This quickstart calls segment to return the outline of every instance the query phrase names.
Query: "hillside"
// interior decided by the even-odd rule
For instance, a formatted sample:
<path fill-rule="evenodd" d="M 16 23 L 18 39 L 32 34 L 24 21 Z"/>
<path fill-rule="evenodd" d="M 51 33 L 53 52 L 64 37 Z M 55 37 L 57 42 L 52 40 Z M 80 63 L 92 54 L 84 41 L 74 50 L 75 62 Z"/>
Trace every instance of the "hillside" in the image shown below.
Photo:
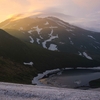
<path fill-rule="evenodd" d="M 2 57 L 0 57 L 0 82 L 7 82 L 18 83 L 22 84 L 20 83 L 27 84 L 31 84 L 31 80 L 32 80 L 34 76 L 36 76 L 38 72 L 37 71 L 35 68 L 27 66 L 25 66 L 19 63 L 12 61 L 8 59 L 6 59 Z"/>
<path fill-rule="evenodd" d="M 25 43 L 22 42 L 18 39 L 10 35 L 6 32 L 2 30 L 0 30 L 0 56 L 7 57 L 7 58 L 11 58 L 13 60 L 20 61 L 21 62 L 27 60 L 27 61 L 31 59 L 31 55 L 30 52 L 29 54 L 30 50 Z"/>
<path fill-rule="evenodd" d="M 33 17 L 31 16 L 29 17 L 16 20 L 13 18 L 7 20 L 1 23 L 0 22 L 0 27 L 5 30 L 10 34 L 18 38 L 23 41 L 31 44 L 35 44 L 44 48 L 48 50 L 55 51 L 64 52 L 72 54 L 75 54 L 84 57 L 88 59 L 92 59 L 100 61 L 100 33 L 86 30 L 72 25 L 66 22 L 62 21 L 62 20 L 55 17 L 47 17 L 43 18 Z"/>
<path fill-rule="evenodd" d="M 94 60 L 90 60 L 85 58 L 78 55 L 72 54 L 63 53 L 55 51 L 50 51 L 43 48 L 35 44 L 31 44 L 26 42 L 24 42 L 10 35 L 6 32 L 2 30 L 0 30 L 0 81 L 14 82 L 21 83 L 31 83 L 32 78 L 37 74 L 40 72 L 42 72 L 48 69 L 52 69 L 61 68 L 70 67 L 74 68 L 79 67 L 95 67 L 100 65 L 100 63 Z M 32 61 L 32 65 L 30 67 L 30 64 Z"/>

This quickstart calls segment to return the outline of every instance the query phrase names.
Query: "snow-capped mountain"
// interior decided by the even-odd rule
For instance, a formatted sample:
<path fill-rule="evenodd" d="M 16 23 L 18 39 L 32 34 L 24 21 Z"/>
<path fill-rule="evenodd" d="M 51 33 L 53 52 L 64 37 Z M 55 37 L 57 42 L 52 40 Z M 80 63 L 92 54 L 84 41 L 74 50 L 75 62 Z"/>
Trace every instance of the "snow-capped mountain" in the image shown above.
<path fill-rule="evenodd" d="M 79 55 L 87 58 L 88 59 L 93 60 L 91 59 L 99 60 L 100 58 L 100 34 L 97 32 L 90 31 L 86 30 L 83 29 L 72 25 L 59 19 L 55 17 L 49 17 L 41 18 L 30 16 L 31 17 L 22 18 L 18 19 L 14 18 L 9 19 L 1 23 L 0 22 L 0 27 L 5 30 L 10 34 L 24 41 L 30 42 L 32 45 L 33 43 L 41 46 L 46 49 L 54 51 L 63 52 L 71 53 Z"/>

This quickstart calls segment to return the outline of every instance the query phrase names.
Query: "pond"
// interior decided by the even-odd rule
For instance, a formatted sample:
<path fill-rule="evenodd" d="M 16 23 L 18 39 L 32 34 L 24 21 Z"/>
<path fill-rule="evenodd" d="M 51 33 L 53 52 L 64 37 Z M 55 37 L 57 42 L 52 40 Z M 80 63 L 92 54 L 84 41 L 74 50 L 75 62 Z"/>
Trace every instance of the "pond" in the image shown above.
<path fill-rule="evenodd" d="M 100 69 L 65 69 L 67 70 L 59 71 L 57 73 L 57 70 L 54 74 L 54 72 L 48 75 L 45 75 L 49 77 L 47 77 L 41 78 L 39 81 L 43 84 L 49 86 L 59 87 L 66 88 L 75 88 L 86 89 L 90 88 L 89 86 L 89 82 L 92 80 L 99 79 L 100 77 Z"/>

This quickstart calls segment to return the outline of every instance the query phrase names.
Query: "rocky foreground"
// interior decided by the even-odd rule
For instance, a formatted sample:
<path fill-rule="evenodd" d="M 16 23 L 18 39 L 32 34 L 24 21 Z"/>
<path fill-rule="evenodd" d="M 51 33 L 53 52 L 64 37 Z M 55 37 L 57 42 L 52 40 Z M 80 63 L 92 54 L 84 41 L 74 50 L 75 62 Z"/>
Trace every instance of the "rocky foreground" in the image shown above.
<path fill-rule="evenodd" d="M 100 91 L 94 90 L 78 90 L 74 89 L 60 88 L 51 87 L 43 86 L 26 85 L 19 84 L 5 83 L 1 82 L 0 85 L 0 100 L 100 100 Z"/>

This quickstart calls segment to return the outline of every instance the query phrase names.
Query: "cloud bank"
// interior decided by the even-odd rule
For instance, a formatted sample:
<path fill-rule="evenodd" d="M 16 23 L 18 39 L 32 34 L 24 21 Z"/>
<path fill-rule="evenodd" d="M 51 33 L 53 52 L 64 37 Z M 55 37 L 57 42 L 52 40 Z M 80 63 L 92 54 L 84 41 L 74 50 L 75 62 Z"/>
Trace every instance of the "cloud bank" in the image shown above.
<path fill-rule="evenodd" d="M 0 22 L 14 15 L 22 13 L 29 13 L 27 14 L 31 13 L 42 12 L 46 12 L 50 13 L 53 12 L 57 13 L 61 13 L 65 15 L 68 15 L 80 18 L 79 19 L 75 21 L 78 23 L 81 21 L 81 22 L 85 21 L 83 22 L 91 22 L 88 20 L 94 21 L 93 24 L 94 23 L 95 23 L 95 21 L 93 20 L 97 19 L 96 20 L 96 24 L 98 22 L 100 22 L 99 20 L 100 16 L 100 0 L 0 0 Z"/>

